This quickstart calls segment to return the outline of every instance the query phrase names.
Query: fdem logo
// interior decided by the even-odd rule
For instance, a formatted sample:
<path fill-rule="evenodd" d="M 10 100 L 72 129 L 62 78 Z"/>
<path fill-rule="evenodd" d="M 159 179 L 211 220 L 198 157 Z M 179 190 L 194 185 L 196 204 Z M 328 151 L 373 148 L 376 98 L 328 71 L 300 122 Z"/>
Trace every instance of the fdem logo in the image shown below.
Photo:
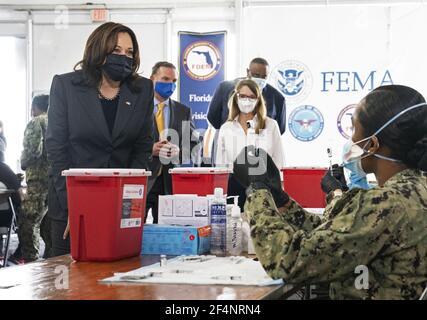
<path fill-rule="evenodd" d="M 183 65 L 184 69 L 188 76 L 195 80 L 204 81 L 213 78 L 217 74 L 223 64 L 221 54 L 218 48 L 212 43 L 208 41 L 196 41 L 187 46 L 188 47 L 184 50 L 183 59 Z"/>

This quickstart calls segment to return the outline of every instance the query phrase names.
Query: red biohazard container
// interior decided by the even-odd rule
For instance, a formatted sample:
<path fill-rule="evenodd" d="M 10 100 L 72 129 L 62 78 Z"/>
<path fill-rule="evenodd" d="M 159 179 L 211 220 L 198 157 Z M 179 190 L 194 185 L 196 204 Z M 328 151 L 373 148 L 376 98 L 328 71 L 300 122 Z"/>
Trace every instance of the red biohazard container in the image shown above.
<path fill-rule="evenodd" d="M 187 167 L 180 168 L 175 168 L 168 170 L 172 177 L 172 188 L 173 194 L 196 194 L 200 196 L 204 196 L 214 194 L 214 188 L 222 188 L 225 194 L 227 194 L 228 186 L 228 180 L 231 169 L 226 168 L 202 167 L 193 168 Z"/>
<path fill-rule="evenodd" d="M 62 172 L 67 181 L 68 209 L 70 227 L 71 255 L 75 261 L 112 261 L 139 255 L 141 251 L 142 231 L 145 213 L 147 177 L 152 173 L 141 169 L 70 169 Z"/>
<path fill-rule="evenodd" d="M 288 167 L 282 169 L 284 185 L 284 190 L 296 201 L 304 208 L 324 208 L 326 205 L 325 193 L 321 189 L 321 180 L 328 168 L 318 168 L 314 167 L 306 168 Z"/>

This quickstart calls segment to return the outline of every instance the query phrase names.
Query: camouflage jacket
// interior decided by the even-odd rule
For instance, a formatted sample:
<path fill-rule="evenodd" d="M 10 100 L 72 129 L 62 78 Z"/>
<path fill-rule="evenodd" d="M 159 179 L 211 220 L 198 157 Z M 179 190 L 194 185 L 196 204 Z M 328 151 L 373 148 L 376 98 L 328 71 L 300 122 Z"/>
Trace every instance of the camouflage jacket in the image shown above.
<path fill-rule="evenodd" d="M 44 144 L 44 140 L 47 124 L 47 114 L 43 114 L 34 118 L 27 124 L 24 135 L 23 150 L 21 157 L 21 166 L 26 172 L 26 178 L 27 182 L 38 181 L 47 181 L 47 174 L 48 166 L 47 155 Z"/>
<path fill-rule="evenodd" d="M 427 193 L 426 178 L 417 171 L 411 169 L 407 169 L 390 178 L 382 187 L 376 187 L 370 190 L 354 189 L 328 203 L 323 218 L 308 212 L 292 201 L 290 207 L 283 213 L 279 213 L 268 190 L 257 190 L 248 197 L 245 207 L 251 226 L 251 235 L 258 258 L 269 275 L 275 279 L 281 278 L 290 283 L 330 283 L 330 297 L 334 299 L 418 299 L 427 285 Z M 363 289 L 356 285 L 361 277 L 359 266 L 364 266 L 369 281 Z"/>

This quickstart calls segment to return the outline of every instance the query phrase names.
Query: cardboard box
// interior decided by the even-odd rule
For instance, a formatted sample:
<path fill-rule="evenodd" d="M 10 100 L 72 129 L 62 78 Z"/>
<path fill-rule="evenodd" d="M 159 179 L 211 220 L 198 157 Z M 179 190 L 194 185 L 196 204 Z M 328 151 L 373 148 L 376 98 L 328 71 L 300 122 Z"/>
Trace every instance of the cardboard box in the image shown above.
<path fill-rule="evenodd" d="M 201 227 L 210 225 L 210 208 L 208 198 L 203 196 L 191 195 L 161 195 L 159 198 L 158 223 L 161 225 L 169 225 L 190 226 Z"/>
<path fill-rule="evenodd" d="M 200 227 L 168 225 L 145 225 L 143 229 L 142 251 L 141 254 L 154 254 L 177 255 L 198 255 L 206 253 L 210 251 L 210 241 L 211 227 L 209 226 Z"/>

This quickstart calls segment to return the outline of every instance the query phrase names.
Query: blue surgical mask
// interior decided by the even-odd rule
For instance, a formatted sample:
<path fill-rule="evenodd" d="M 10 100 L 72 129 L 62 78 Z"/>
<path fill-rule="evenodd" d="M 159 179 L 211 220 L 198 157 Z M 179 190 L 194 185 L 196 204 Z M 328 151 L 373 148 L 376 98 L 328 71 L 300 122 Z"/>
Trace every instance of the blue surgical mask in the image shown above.
<path fill-rule="evenodd" d="M 155 84 L 155 90 L 162 98 L 167 99 L 172 95 L 176 88 L 176 83 L 170 82 L 158 82 L 158 80 Z"/>
<path fill-rule="evenodd" d="M 363 153 L 364 153 L 363 149 L 353 143 L 353 142 L 350 138 L 344 146 L 343 151 L 343 167 L 350 172 L 350 182 L 354 185 L 358 184 L 361 181 L 366 181 L 366 172 L 363 170 L 361 162 Z"/>

